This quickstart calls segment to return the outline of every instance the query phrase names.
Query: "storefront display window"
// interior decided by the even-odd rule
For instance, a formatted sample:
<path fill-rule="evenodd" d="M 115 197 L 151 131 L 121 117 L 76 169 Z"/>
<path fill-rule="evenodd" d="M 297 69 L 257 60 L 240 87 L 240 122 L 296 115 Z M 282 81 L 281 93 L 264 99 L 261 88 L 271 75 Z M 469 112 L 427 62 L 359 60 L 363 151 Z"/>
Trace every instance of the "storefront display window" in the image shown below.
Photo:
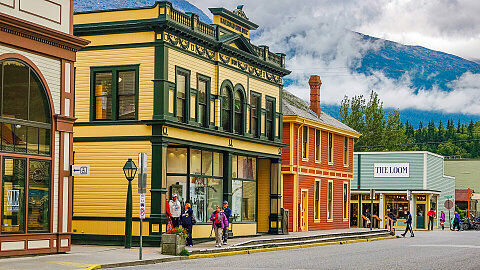
<path fill-rule="evenodd" d="M 407 211 L 409 211 L 409 203 L 407 199 L 406 195 L 387 195 L 385 196 L 386 204 L 386 213 L 391 212 L 399 219 L 405 219 L 407 216 Z"/>
<path fill-rule="evenodd" d="M 167 153 L 167 173 L 181 173 L 186 174 L 187 172 L 187 149 L 185 148 L 168 148 Z"/>
<path fill-rule="evenodd" d="M 3 165 L 2 182 L 3 196 L 2 200 L 3 204 L 2 217 L 1 221 L 2 233 L 20 233 L 25 231 L 25 189 L 26 167 L 26 159 L 10 158 L 3 158 Z"/>
<path fill-rule="evenodd" d="M 232 212 L 232 216 L 235 221 L 255 221 L 256 193 L 256 158 L 247 157 L 245 156 L 232 156 L 232 179 L 233 177 L 232 186 L 232 202 L 231 206 Z"/>
<path fill-rule="evenodd" d="M 30 160 L 29 163 L 28 196 L 28 222 L 27 224 L 29 232 L 48 232 L 49 228 L 49 206 L 50 202 L 49 198 L 50 188 L 50 161 Z"/>

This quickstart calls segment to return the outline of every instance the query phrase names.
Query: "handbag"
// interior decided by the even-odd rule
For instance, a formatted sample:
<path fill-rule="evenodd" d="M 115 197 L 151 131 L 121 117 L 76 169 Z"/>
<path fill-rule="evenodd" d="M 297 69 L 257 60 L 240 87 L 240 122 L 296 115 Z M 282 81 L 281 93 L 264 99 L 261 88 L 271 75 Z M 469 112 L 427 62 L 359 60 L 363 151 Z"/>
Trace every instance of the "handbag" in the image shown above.
<path fill-rule="evenodd" d="M 191 221 L 192 225 L 196 225 L 197 221 L 195 215 L 192 215 Z"/>

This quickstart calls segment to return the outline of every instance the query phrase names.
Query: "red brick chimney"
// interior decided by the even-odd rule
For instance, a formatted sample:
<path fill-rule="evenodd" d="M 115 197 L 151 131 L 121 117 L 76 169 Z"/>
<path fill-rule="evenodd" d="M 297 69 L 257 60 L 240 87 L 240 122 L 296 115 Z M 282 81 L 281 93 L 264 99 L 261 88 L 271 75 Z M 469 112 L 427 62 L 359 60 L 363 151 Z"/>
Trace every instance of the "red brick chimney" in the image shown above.
<path fill-rule="evenodd" d="M 320 117 L 321 113 L 320 102 L 320 89 L 322 82 L 319 75 L 311 75 L 311 76 L 308 82 L 310 86 L 310 109 L 313 111 Z"/>

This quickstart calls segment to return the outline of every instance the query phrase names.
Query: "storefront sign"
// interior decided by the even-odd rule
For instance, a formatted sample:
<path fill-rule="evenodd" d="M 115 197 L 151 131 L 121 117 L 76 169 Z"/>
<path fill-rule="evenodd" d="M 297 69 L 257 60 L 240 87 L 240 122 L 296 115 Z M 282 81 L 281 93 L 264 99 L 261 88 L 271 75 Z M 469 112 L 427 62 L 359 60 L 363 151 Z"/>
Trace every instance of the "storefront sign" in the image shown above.
<path fill-rule="evenodd" d="M 402 178 L 408 178 L 409 176 L 409 163 L 375 163 L 374 166 L 374 177 L 383 178 L 381 177 L 387 178 L 385 177 Z"/>
<path fill-rule="evenodd" d="M 7 193 L 7 212 L 18 212 L 19 208 L 19 200 L 20 190 L 8 190 Z"/>

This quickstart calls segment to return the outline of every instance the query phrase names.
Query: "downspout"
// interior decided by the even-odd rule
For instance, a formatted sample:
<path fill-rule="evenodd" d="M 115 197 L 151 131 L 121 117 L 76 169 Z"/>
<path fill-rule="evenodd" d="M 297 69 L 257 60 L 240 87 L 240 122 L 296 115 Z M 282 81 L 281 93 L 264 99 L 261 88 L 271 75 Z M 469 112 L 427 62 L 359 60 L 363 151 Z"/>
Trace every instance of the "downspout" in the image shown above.
<path fill-rule="evenodd" d="M 299 126 L 297 133 L 297 152 L 296 150 L 297 158 L 296 156 L 297 162 L 296 161 L 297 166 L 296 175 L 297 185 L 299 182 L 299 169 L 300 171 L 299 164 L 299 149 L 298 149 L 300 144 L 303 143 L 303 140 L 299 140 L 300 136 L 300 133 L 302 129 L 305 124 L 305 119 L 303 119 L 303 123 Z M 298 202 L 298 190 L 294 190 L 294 191 L 297 196 L 296 195 L 297 201 L 297 209 L 299 209 L 298 211 L 297 218 L 297 232 L 298 230 L 299 232 L 301 215 L 300 217 L 301 212 L 300 209 L 300 205 Z"/>

